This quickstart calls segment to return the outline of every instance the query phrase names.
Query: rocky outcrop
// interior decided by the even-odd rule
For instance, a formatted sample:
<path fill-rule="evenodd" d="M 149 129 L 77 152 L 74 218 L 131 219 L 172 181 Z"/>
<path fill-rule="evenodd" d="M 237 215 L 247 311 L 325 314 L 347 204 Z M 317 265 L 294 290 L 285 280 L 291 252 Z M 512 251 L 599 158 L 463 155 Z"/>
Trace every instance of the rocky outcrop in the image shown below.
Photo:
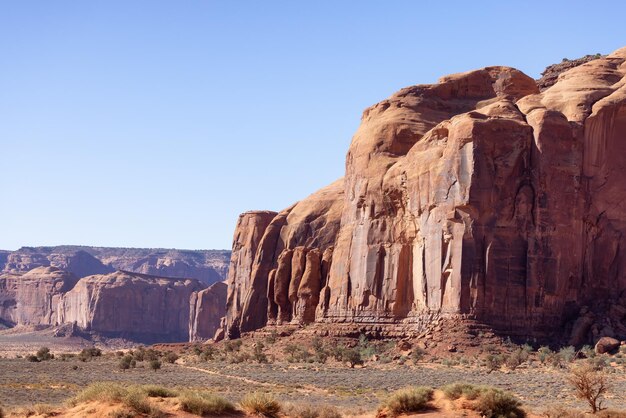
<path fill-rule="evenodd" d="M 619 316 L 620 297 L 626 290 L 625 248 L 626 222 L 625 184 L 621 172 L 626 166 L 626 78 L 626 48 L 560 73 L 555 84 L 541 92 L 533 79 L 510 67 L 494 67 L 443 77 L 438 84 L 409 87 L 366 110 L 348 151 L 345 178 L 275 215 L 269 223 L 267 211 L 261 239 L 241 241 L 241 225 L 236 230 L 233 251 L 248 255 L 246 268 L 231 267 L 228 293 L 238 295 L 238 304 L 229 300 L 225 331 L 231 338 L 268 324 L 317 322 L 326 324 L 349 323 L 402 326 L 408 331 L 420 332 L 439 317 L 472 318 L 510 335 L 552 337 L 573 326 L 583 306 L 596 306 L 591 311 L 614 330 L 623 328 L 624 321 L 603 316 L 611 308 Z M 588 340 L 593 326 L 583 319 L 578 322 L 579 339 Z"/>
<path fill-rule="evenodd" d="M 83 331 L 109 337 L 119 337 L 144 343 L 185 341 L 211 338 L 225 313 L 226 297 L 226 284 L 219 282 L 206 289 L 205 284 L 193 279 L 172 279 L 119 271 L 103 275 L 93 275 L 79 279 L 73 274 L 55 267 L 37 267 L 25 273 L 7 272 L 0 273 L 0 326 L 9 327 L 61 327 L 68 323 Z"/>
<path fill-rule="evenodd" d="M 59 321 L 59 305 L 65 293 L 74 287 L 78 279 L 72 274 L 54 267 L 38 267 L 24 274 L 4 272 L 0 274 L 0 322 L 10 327 L 22 325 L 57 325 Z"/>
<path fill-rule="evenodd" d="M 220 321 L 225 313 L 227 287 L 224 282 L 218 282 L 205 289 L 198 292 L 193 292 L 191 296 L 190 307 L 190 318 L 189 341 L 198 341 L 212 339 L 216 331 L 220 326 Z"/>
<path fill-rule="evenodd" d="M 14 252 L 8 253 L 4 256 L 0 253 L 0 270 L 15 273 L 26 272 L 34 268 L 44 266 L 53 266 L 71 272 L 79 278 L 96 274 L 106 274 L 118 270 L 129 271 L 163 277 L 182 278 L 193 278 L 205 283 L 210 284 L 225 280 L 227 275 L 230 252 L 218 250 L 180 250 L 91 247 L 70 246 L 59 246 L 55 247 L 24 247 Z"/>
<path fill-rule="evenodd" d="M 573 68 L 596 59 L 605 57 L 599 53 L 594 55 L 586 55 L 583 57 L 576 59 L 569 59 L 565 58 L 559 63 L 548 66 L 541 74 L 541 78 L 537 80 L 537 84 L 540 90 L 542 91 L 550 87 L 556 83 L 560 74 Z"/>
<path fill-rule="evenodd" d="M 198 281 L 190 279 L 170 279 L 128 272 L 119 271 L 110 274 L 89 276 L 78 281 L 75 287 L 62 296 L 59 306 L 59 323 L 74 323 L 81 329 L 112 337 L 120 337 L 145 342 L 187 341 L 189 337 L 191 311 L 190 301 L 195 292 L 201 291 L 203 287 Z"/>
<path fill-rule="evenodd" d="M 278 213 L 272 212 L 249 212 L 240 216 L 236 229 L 228 281 L 229 285 L 226 322 L 227 336 L 236 337 L 242 332 L 249 331 L 263 326 L 269 321 L 283 323 L 299 320 L 294 310 L 300 299 L 314 299 L 320 295 L 309 295 L 304 288 L 300 296 L 298 293 L 303 276 L 307 270 L 307 260 L 306 253 L 314 249 L 321 253 L 332 246 L 339 227 L 343 204 L 344 182 L 339 180 L 292 206 Z M 322 271 L 309 266 L 310 275 Z M 319 287 L 323 286 L 326 278 L 316 277 L 319 282 Z M 270 277 L 273 277 L 271 289 L 268 285 Z M 305 306 L 311 303 L 303 301 L 301 305 Z"/>

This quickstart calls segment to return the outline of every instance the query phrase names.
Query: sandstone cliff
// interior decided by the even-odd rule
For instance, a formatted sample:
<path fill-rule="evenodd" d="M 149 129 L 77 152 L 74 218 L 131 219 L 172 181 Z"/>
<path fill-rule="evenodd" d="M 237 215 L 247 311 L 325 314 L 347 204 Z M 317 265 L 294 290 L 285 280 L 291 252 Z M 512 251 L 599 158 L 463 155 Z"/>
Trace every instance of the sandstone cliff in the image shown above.
<path fill-rule="evenodd" d="M 209 284 L 224 280 L 227 275 L 230 252 L 218 250 L 184 250 L 117 248 L 70 246 L 59 246 L 55 247 L 25 247 L 13 252 L 0 252 L 0 271 L 13 272 L 26 272 L 34 268 L 44 266 L 52 266 L 71 272 L 79 278 L 90 275 L 111 273 L 117 270 L 122 270 L 164 277 L 181 278 L 193 278 Z"/>
<path fill-rule="evenodd" d="M 74 287 L 78 279 L 72 274 L 53 267 L 38 267 L 24 274 L 14 273 L 0 273 L 0 320 L 5 326 L 26 325 L 54 325 L 58 324 L 59 305 L 65 293 Z"/>
<path fill-rule="evenodd" d="M 227 285 L 223 282 L 218 282 L 205 289 L 198 292 L 193 292 L 191 296 L 190 305 L 189 336 L 189 341 L 198 341 L 207 340 L 213 338 L 217 330 L 220 326 L 220 321 L 225 313 Z"/>
<path fill-rule="evenodd" d="M 348 151 L 345 178 L 280 212 L 252 212 L 241 215 L 235 234 L 228 284 L 229 291 L 225 329 L 230 338 L 268 324 L 295 323 L 357 323 L 380 326 L 400 324 L 406 332 L 419 333 L 440 317 L 472 318 L 510 335 L 554 338 L 573 325 L 578 344 L 608 333 L 626 337 L 626 267 L 626 204 L 623 196 L 626 185 L 621 172 L 626 166 L 626 48 L 559 73 L 557 81 L 541 92 L 534 80 L 514 68 L 494 67 L 443 77 L 437 84 L 408 87 L 366 110 Z"/>
<path fill-rule="evenodd" d="M 206 289 L 205 284 L 193 279 L 173 279 L 120 271 L 103 275 L 93 275 L 79 279 L 73 274 L 54 267 L 37 267 L 25 273 L 17 272 L 0 272 L 0 325 L 7 327 L 54 327 L 72 323 L 84 332 L 110 337 L 119 337 L 144 343 L 159 342 L 175 342 L 208 339 L 212 337 L 220 323 L 220 318 L 225 315 L 226 295 L 226 284 L 219 282 Z"/>
<path fill-rule="evenodd" d="M 111 274 L 89 276 L 79 280 L 75 286 L 62 297 L 59 307 L 59 323 L 74 323 L 84 330 L 95 332 L 102 335 L 119 337 L 146 342 L 187 341 L 189 336 L 190 318 L 190 300 L 194 292 L 200 291 L 203 287 L 198 281 L 189 279 L 170 279 L 128 272 L 119 271 Z"/>

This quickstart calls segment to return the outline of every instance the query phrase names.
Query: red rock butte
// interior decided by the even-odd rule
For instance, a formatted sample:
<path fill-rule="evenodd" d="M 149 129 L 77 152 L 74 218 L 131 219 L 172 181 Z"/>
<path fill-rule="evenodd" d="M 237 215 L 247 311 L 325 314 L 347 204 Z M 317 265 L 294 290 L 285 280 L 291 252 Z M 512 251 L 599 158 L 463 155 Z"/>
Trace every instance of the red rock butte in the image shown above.
<path fill-rule="evenodd" d="M 257 211 L 241 214 L 234 236 L 228 283 L 227 312 L 222 331 L 231 338 L 270 325 L 319 323 L 330 329 L 346 324 L 405 334 L 420 333 L 439 318 L 467 318 L 512 336 L 551 338 L 564 336 L 576 344 L 611 333 L 626 339 L 626 112 L 626 47 L 607 56 L 595 59 L 559 74 L 557 82 L 540 92 L 536 81 L 514 68 L 497 66 L 444 77 L 436 84 L 408 87 L 366 110 L 347 153 L 344 177 L 281 212 Z"/>

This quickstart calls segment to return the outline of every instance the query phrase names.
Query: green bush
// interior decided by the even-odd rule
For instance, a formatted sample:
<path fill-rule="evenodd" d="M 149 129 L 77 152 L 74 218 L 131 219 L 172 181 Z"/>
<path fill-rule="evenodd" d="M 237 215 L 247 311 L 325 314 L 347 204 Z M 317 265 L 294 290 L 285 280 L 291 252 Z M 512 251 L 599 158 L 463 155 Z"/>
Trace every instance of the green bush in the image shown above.
<path fill-rule="evenodd" d="M 147 399 L 145 392 L 139 386 L 124 387 L 119 384 L 106 382 L 98 382 L 90 385 L 68 402 L 72 407 L 80 403 L 88 402 L 92 401 L 109 402 L 113 403 L 117 402 L 121 403 L 134 411 L 136 416 L 137 414 L 145 414 L 151 417 L 155 418 L 164 416 L 163 412 L 152 405 Z"/>
<path fill-rule="evenodd" d="M 414 387 L 402 389 L 392 393 L 389 397 L 381 406 L 394 416 L 403 413 L 408 413 L 424 411 L 428 408 L 428 402 L 432 399 L 433 393 L 433 388 L 423 387 Z"/>
<path fill-rule="evenodd" d="M 222 398 L 211 393 L 202 391 L 198 392 L 188 392 L 190 391 L 184 393 L 179 397 L 181 410 L 200 416 L 215 415 L 233 413 L 237 410 L 236 409 L 233 404 Z"/>
<path fill-rule="evenodd" d="M 499 389 L 491 388 L 486 388 L 482 390 L 477 402 L 476 409 L 480 414 L 486 418 L 524 418 L 526 415 L 524 411 L 520 408 L 521 404 L 512 394 L 503 391 Z"/>
<path fill-rule="evenodd" d="M 566 347 L 564 347 L 559 350 L 558 354 L 562 362 L 567 363 L 569 363 L 573 361 L 576 355 L 576 351 L 574 347 L 570 346 Z"/>
<path fill-rule="evenodd" d="M 253 359 L 259 363 L 268 363 L 268 359 L 266 354 L 263 352 L 264 348 L 264 344 L 262 342 L 258 342 L 254 347 L 253 352 Z"/>
<path fill-rule="evenodd" d="M 241 400 L 240 405 L 246 413 L 260 415 L 269 418 L 278 417 L 281 410 L 281 404 L 270 394 L 259 392 L 248 394 Z"/>

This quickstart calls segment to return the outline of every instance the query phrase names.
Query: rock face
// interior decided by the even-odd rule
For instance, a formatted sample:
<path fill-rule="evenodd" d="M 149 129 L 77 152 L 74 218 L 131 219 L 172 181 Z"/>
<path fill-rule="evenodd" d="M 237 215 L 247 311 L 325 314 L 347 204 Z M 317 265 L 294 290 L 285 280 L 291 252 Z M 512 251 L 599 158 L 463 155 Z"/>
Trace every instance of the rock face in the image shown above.
<path fill-rule="evenodd" d="M 25 247 L 11 253 L 7 252 L 0 253 L 0 270 L 8 272 L 26 272 L 34 268 L 44 266 L 52 266 L 71 272 L 79 278 L 96 274 L 106 274 L 118 270 L 129 271 L 163 277 L 182 278 L 193 278 L 205 283 L 210 284 L 225 280 L 227 275 L 230 252 L 218 250 L 200 250 L 196 251 L 186 250 L 146 249 L 66 246 L 56 247 Z"/>
<path fill-rule="evenodd" d="M 74 275 L 54 267 L 38 267 L 24 274 L 12 273 L 0 273 L 0 322 L 7 326 L 24 325 L 55 325 L 59 323 L 59 305 L 65 293 L 74 287 L 78 280 Z"/>
<path fill-rule="evenodd" d="M 103 275 L 93 275 L 79 279 L 73 274 L 55 267 L 37 267 L 25 273 L 7 272 L 0 273 L 0 324 L 6 327 L 25 326 L 59 326 L 65 324 L 73 324 L 85 331 L 108 337 L 120 337 L 144 343 L 188 341 L 190 337 L 194 340 L 211 338 L 225 313 L 226 297 L 226 284 L 219 282 L 206 289 L 204 284 L 194 279 L 173 279 L 120 271 Z"/>
<path fill-rule="evenodd" d="M 576 321 L 583 340 L 591 339 L 585 320 L 575 320 L 589 312 L 583 306 L 595 306 L 591 313 L 614 329 L 626 329 L 618 307 L 626 307 L 626 268 L 622 265 L 626 257 L 626 184 L 621 172 L 626 165 L 626 47 L 607 56 L 590 61 L 558 74 L 558 81 L 541 93 L 535 81 L 514 68 L 494 67 L 443 77 L 438 84 L 409 87 L 366 110 L 348 151 L 345 178 L 278 213 L 262 212 L 262 221 L 244 213 L 236 229 L 232 255 L 245 253 L 245 263 L 231 264 L 225 334 L 232 337 L 268 324 L 317 322 L 402 325 L 407 331 L 418 332 L 440 317 L 471 317 L 509 335 L 553 337 Z M 611 309 L 614 318 L 602 316 Z"/>
<path fill-rule="evenodd" d="M 214 336 L 216 331 L 220 326 L 220 321 L 225 312 L 227 288 L 225 282 L 218 282 L 203 290 L 192 293 L 190 304 L 190 318 L 189 341 L 197 341 L 210 339 Z"/>
<path fill-rule="evenodd" d="M 59 323 L 76 323 L 81 329 L 107 336 L 120 337 L 146 342 L 183 341 L 188 340 L 190 321 L 190 300 L 194 292 L 199 292 L 203 287 L 198 281 L 189 279 L 171 279 L 119 271 L 111 274 L 89 276 L 78 281 L 77 285 L 64 295 L 59 306 Z"/>

